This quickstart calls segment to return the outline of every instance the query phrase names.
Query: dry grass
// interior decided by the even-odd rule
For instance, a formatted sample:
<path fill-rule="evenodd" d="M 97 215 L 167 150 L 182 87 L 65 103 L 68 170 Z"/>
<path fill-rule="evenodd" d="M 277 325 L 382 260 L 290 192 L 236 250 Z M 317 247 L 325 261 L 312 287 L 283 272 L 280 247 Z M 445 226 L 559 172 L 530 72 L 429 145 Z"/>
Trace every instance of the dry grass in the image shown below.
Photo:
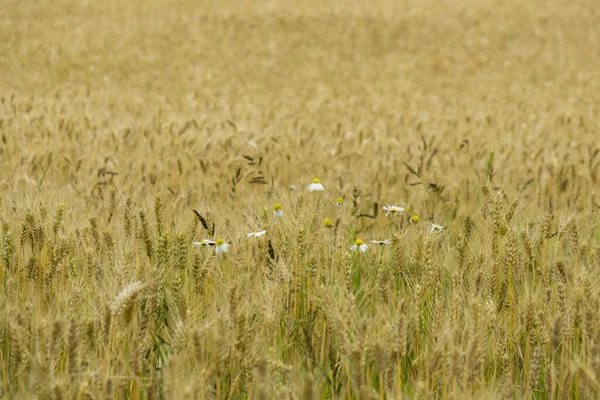
<path fill-rule="evenodd" d="M 255 399 L 286 398 L 310 399 L 491 398 L 583 399 L 600 397 L 600 197 L 600 68 L 599 12 L 595 1 L 393 1 L 219 2 L 215 1 L 91 2 L 6 0 L 0 16 L 0 398 Z M 221 238 L 232 244 L 228 252 L 217 257 L 213 247 L 191 245 L 204 238 Z M 407 210 L 386 218 L 381 206 L 396 203 Z M 358 237 L 370 246 L 362 255 L 348 251 Z M 318 176 L 326 191 L 306 192 L 305 187 Z M 284 218 L 272 216 L 275 202 L 283 205 Z M 430 232 L 429 221 L 446 226 L 445 232 Z M 249 239 L 245 233 L 267 229 L 263 237 Z M 367 240 L 389 238 L 392 244 L 379 246 Z"/>

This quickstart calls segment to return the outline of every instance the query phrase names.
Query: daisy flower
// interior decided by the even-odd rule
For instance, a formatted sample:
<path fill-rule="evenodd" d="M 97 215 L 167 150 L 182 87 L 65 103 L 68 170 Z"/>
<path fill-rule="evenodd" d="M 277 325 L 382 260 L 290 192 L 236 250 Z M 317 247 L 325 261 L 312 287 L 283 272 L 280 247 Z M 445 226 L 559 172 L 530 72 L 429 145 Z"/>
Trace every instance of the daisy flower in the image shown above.
<path fill-rule="evenodd" d="M 420 217 L 417 215 L 415 215 L 411 217 L 411 222 L 414 224 L 418 224 L 420 221 Z"/>
<path fill-rule="evenodd" d="M 445 232 L 445 228 L 444 226 L 432 223 L 430 223 L 430 228 L 431 226 L 430 232 L 436 231 L 441 232 Z"/>
<path fill-rule="evenodd" d="M 282 205 L 280 203 L 276 203 L 273 207 L 273 213 L 274 217 L 283 217 L 284 214 Z"/>
<path fill-rule="evenodd" d="M 390 245 L 392 243 L 391 239 L 386 239 L 382 240 L 371 240 L 371 244 L 372 243 L 380 245 Z"/>
<path fill-rule="evenodd" d="M 316 178 L 312 180 L 312 183 L 306 188 L 310 191 L 323 191 L 324 189 L 324 188 L 321 183 L 320 185 L 320 180 Z"/>
<path fill-rule="evenodd" d="M 342 207 L 343 205 L 344 199 L 341 197 L 340 197 L 336 199 L 335 204 L 338 207 Z"/>
<path fill-rule="evenodd" d="M 333 221 L 332 223 L 331 219 L 326 219 L 323 221 L 323 225 L 328 228 L 332 228 L 333 226 Z"/>
<path fill-rule="evenodd" d="M 223 239 L 217 239 L 215 243 L 216 244 L 215 251 L 217 255 L 220 255 L 221 253 L 225 253 L 227 252 L 230 245 L 231 244 L 226 243 Z"/>
<path fill-rule="evenodd" d="M 267 231 L 265 230 L 260 231 L 247 233 L 247 237 L 255 237 L 257 238 L 263 236 Z"/>
<path fill-rule="evenodd" d="M 386 211 L 386 215 L 387 217 L 390 213 L 395 214 L 396 212 L 400 212 L 404 211 L 404 208 L 399 206 L 393 205 L 387 205 L 383 207 L 383 210 Z"/>
<path fill-rule="evenodd" d="M 208 245 L 209 246 L 213 246 L 215 245 L 215 241 L 210 239 L 204 239 L 200 241 L 196 241 L 192 242 L 192 245 L 196 247 L 200 246 L 204 246 Z"/>
<path fill-rule="evenodd" d="M 355 244 L 349 249 L 353 252 L 358 252 L 356 251 L 362 252 L 366 252 L 368 248 L 368 247 L 364 242 L 362 239 L 356 239 Z"/>

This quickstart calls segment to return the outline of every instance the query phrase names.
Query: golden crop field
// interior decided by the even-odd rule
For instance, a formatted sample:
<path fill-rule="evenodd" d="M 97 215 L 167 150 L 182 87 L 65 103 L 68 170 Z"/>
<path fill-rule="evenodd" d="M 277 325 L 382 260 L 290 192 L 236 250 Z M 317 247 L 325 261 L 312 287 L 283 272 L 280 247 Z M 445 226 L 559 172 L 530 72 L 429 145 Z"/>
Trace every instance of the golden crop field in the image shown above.
<path fill-rule="evenodd" d="M 161 0 L 145 1 L 3 0 L 0 12 L 0 398 L 13 399 L 591 399 L 600 398 L 600 11 L 596 0 L 397 0 L 224 1 Z"/>

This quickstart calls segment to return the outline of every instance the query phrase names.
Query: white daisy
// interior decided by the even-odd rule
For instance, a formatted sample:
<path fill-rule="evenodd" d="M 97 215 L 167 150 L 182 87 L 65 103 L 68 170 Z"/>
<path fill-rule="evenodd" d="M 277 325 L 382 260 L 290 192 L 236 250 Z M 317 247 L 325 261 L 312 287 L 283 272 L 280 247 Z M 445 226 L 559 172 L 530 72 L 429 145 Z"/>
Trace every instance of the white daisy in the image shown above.
<path fill-rule="evenodd" d="M 221 253 L 225 253 L 227 252 L 230 245 L 231 244 L 226 243 L 223 239 L 217 239 L 216 244 L 215 251 L 217 255 L 220 255 Z"/>
<path fill-rule="evenodd" d="M 310 191 L 323 191 L 324 189 L 324 187 L 320 183 L 319 179 L 315 178 L 312 182 L 307 188 Z"/>
<path fill-rule="evenodd" d="M 336 199 L 335 203 L 336 207 L 342 207 L 343 205 L 344 199 L 341 197 L 340 197 Z"/>
<path fill-rule="evenodd" d="M 430 228 L 431 226 L 430 232 L 436 231 L 441 232 L 445 232 L 445 228 L 446 229 L 444 226 L 432 223 L 430 223 Z"/>
<path fill-rule="evenodd" d="M 399 206 L 393 205 L 387 205 L 382 208 L 385 212 L 386 210 L 386 215 L 387 217 L 390 213 L 395 214 L 396 212 L 400 212 L 404 211 L 404 208 Z"/>
<path fill-rule="evenodd" d="M 282 205 L 280 203 L 276 203 L 273 208 L 273 213 L 274 217 L 283 217 L 284 214 Z"/>
<path fill-rule="evenodd" d="M 391 239 L 386 239 L 382 240 L 371 240 L 371 244 L 372 243 L 380 245 L 390 245 L 392 243 Z"/>
<path fill-rule="evenodd" d="M 247 233 L 247 237 L 257 237 L 255 238 L 262 236 L 268 231 L 264 230 L 261 230 L 263 231 L 253 232 Z"/>
<path fill-rule="evenodd" d="M 196 241 L 192 242 L 192 245 L 196 247 L 201 246 L 207 246 L 205 245 L 213 246 L 215 245 L 215 241 L 210 239 L 204 239 L 200 241 Z"/>
<path fill-rule="evenodd" d="M 358 252 L 356 251 L 362 252 L 366 252 L 368 248 L 368 247 L 364 242 L 362 239 L 356 239 L 355 244 L 351 246 L 350 250 L 353 252 Z"/>

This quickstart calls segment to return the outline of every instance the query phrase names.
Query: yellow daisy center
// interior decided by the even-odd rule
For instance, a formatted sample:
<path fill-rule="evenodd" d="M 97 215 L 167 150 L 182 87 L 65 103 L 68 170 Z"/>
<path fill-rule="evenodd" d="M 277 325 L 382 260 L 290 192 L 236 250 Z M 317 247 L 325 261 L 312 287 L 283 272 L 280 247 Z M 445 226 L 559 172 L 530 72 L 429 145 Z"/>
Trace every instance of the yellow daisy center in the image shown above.
<path fill-rule="evenodd" d="M 418 215 L 414 215 L 411 219 L 412 222 L 415 223 L 415 224 L 420 222 L 420 217 Z"/>
<path fill-rule="evenodd" d="M 314 178 L 316 179 L 313 179 L 312 183 L 317 184 L 321 183 L 320 182 L 320 180 L 318 178 Z"/>
<path fill-rule="evenodd" d="M 355 245 L 360 246 L 362 246 L 364 243 L 365 242 L 361 239 L 356 239 L 355 244 Z"/>
<path fill-rule="evenodd" d="M 340 203 L 339 204 L 343 203 L 344 199 L 343 201 L 343 198 L 340 197 L 336 199 L 336 203 Z"/>
<path fill-rule="evenodd" d="M 323 223 L 325 227 L 329 227 L 328 228 L 333 226 L 333 224 L 331 220 L 329 219 L 325 219 Z"/>
<path fill-rule="evenodd" d="M 276 203 L 273 208 L 274 211 L 278 211 L 282 210 L 283 207 L 282 206 L 280 203 Z"/>
<path fill-rule="evenodd" d="M 216 241 L 216 245 L 219 246 L 225 243 L 226 242 L 222 239 L 217 239 Z"/>

